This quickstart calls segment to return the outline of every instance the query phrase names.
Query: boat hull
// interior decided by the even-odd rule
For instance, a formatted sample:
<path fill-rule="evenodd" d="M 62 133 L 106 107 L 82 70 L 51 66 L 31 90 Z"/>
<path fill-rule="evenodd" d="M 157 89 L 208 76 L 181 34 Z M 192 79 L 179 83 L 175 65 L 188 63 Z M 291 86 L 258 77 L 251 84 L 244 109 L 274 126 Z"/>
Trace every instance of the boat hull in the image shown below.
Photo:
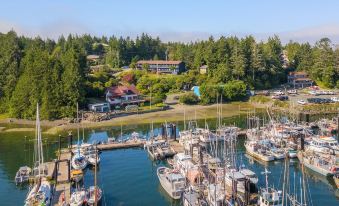
<path fill-rule="evenodd" d="M 254 151 L 250 148 L 249 148 L 246 146 L 245 145 L 246 151 L 247 153 L 255 158 L 266 162 L 273 161 L 274 159 L 274 157 L 272 156 L 265 156 L 258 153 Z"/>

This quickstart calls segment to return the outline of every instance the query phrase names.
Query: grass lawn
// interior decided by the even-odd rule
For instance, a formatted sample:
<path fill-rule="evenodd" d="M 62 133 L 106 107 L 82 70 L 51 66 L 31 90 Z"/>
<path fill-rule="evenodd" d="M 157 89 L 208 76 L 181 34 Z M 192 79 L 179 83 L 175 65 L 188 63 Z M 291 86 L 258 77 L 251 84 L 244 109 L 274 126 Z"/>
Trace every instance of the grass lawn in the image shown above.
<path fill-rule="evenodd" d="M 0 114 L 0 120 L 5 119 L 10 117 L 8 113 L 4 113 Z"/>

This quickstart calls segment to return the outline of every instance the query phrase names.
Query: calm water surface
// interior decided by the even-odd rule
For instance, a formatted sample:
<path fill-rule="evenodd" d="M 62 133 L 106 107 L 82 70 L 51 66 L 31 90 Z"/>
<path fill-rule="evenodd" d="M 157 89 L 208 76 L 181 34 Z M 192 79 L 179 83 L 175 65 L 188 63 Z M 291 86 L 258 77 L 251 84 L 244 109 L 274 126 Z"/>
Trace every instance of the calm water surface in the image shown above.
<path fill-rule="evenodd" d="M 174 201 L 169 198 L 159 184 L 156 174 L 156 168 L 166 164 L 163 162 L 151 162 L 148 157 L 146 151 L 139 149 L 125 149 L 101 152 L 101 161 L 98 173 L 98 183 L 102 188 L 104 193 L 102 205 L 176 205 L 180 205 L 180 201 Z M 23 165 L 32 165 L 33 143 L 34 133 L 27 133 L 17 132 L 15 133 L 0 133 L 0 205 L 23 205 L 24 200 L 28 190 L 28 186 L 17 187 L 14 183 L 13 179 L 18 168 Z M 339 205 L 339 192 L 335 187 L 332 179 L 327 179 L 307 170 L 306 170 L 308 185 L 314 206 L 323 205 L 330 206 Z M 245 155 L 245 151 L 243 145 L 244 140 L 240 139 L 238 147 L 239 154 L 237 159 L 256 172 L 259 177 L 259 186 L 264 186 L 264 179 L 260 174 L 266 167 L 272 172 L 269 177 L 270 184 L 278 188 L 282 188 L 282 174 L 284 162 L 278 161 L 267 164 L 263 164 L 256 161 Z M 112 136 L 119 137 L 121 128 L 119 127 L 85 130 L 84 135 L 84 141 L 92 142 L 97 141 L 103 141 Z M 58 136 L 44 136 L 45 148 L 44 146 L 45 159 L 50 160 L 56 156 L 54 152 L 58 147 Z M 149 125 L 136 125 L 134 126 L 123 127 L 123 139 L 135 130 L 147 137 L 149 130 Z M 297 160 L 290 162 L 290 175 L 291 181 L 300 177 L 300 168 Z M 94 184 L 94 171 L 88 168 L 85 173 L 85 186 L 89 186 Z M 233 124 L 244 127 L 244 118 L 225 119 L 226 124 Z M 215 124 L 215 120 L 207 120 L 212 129 Z M 154 125 L 155 133 L 160 132 L 159 125 Z M 201 127 L 205 124 L 203 120 L 198 123 Z M 183 129 L 182 123 L 178 122 L 179 129 Z M 67 145 L 66 139 L 63 139 L 63 146 Z"/>

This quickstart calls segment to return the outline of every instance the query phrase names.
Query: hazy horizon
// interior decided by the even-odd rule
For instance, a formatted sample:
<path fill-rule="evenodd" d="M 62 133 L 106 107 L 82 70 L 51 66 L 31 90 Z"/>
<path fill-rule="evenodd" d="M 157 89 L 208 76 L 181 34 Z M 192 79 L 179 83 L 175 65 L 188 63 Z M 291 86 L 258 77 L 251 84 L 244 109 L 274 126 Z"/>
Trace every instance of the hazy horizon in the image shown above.
<path fill-rule="evenodd" d="M 163 42 L 176 41 L 187 42 L 207 39 L 211 36 L 215 37 L 235 35 L 239 37 L 250 35 L 254 36 L 258 41 L 265 40 L 270 36 L 277 35 L 281 38 L 282 42 L 286 43 L 291 40 L 299 42 L 308 42 L 312 43 L 324 37 L 330 38 L 334 44 L 339 44 L 339 14 L 336 10 L 339 6 L 339 1 L 331 0 L 324 2 L 313 0 L 303 0 L 297 1 L 287 0 L 280 4 L 276 2 L 250 1 L 242 0 L 234 2 L 217 0 L 209 2 L 194 0 L 163 2 L 154 0 L 142 1 L 131 0 L 121 1 L 114 1 L 104 0 L 97 2 L 75 0 L 70 2 L 66 0 L 52 1 L 35 0 L 22 2 L 18 0 L 2 2 L 3 11 L 0 15 L 0 32 L 5 33 L 11 30 L 15 31 L 20 35 L 32 37 L 39 36 L 43 38 L 57 39 L 60 35 L 77 34 L 89 34 L 95 36 L 121 36 L 134 38 L 139 34 L 146 33 L 154 37 L 159 36 Z"/>

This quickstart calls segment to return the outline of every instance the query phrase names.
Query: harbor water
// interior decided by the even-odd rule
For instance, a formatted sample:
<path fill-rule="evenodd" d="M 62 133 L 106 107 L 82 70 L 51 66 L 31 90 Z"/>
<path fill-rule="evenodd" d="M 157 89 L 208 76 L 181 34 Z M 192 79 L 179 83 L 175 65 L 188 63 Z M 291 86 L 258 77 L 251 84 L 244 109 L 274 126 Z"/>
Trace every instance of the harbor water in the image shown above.
<path fill-rule="evenodd" d="M 102 205 L 138 205 L 152 206 L 173 205 L 181 205 L 180 201 L 171 200 L 170 198 L 162 188 L 157 178 L 156 171 L 157 167 L 167 164 L 163 161 L 153 162 L 149 159 L 147 152 L 141 148 L 133 148 L 108 151 L 104 151 L 100 154 L 101 160 L 97 175 L 98 179 L 98 184 L 103 190 Z M 20 166 L 26 165 L 31 166 L 33 157 L 34 132 L 2 132 L 0 135 L 0 205 L 23 205 L 28 189 L 29 185 L 16 186 L 14 182 L 15 173 Z M 339 190 L 335 188 L 333 179 L 323 177 L 311 171 L 305 170 L 309 192 L 314 206 L 331 206 L 339 205 Z M 244 139 L 239 139 L 238 144 L 238 160 L 239 164 L 244 164 L 249 168 L 256 172 L 259 177 L 259 187 L 265 186 L 265 180 L 261 173 L 266 168 L 270 171 L 269 180 L 270 185 L 282 190 L 282 184 L 284 161 L 276 161 L 269 163 L 262 163 L 255 160 L 246 155 L 244 145 L 243 147 Z M 125 138 L 135 131 L 147 137 L 149 133 L 150 125 L 131 125 L 133 126 L 92 129 L 88 129 L 84 131 L 84 136 L 80 130 L 80 140 L 87 142 L 104 142 L 109 137 Z M 44 152 L 46 161 L 55 158 L 55 152 L 58 148 L 58 136 L 47 136 L 43 134 Z M 300 178 L 301 170 L 298 160 L 289 160 L 290 170 L 290 178 L 291 180 Z M 84 183 L 86 187 L 94 184 L 94 169 L 88 168 L 85 172 Z M 234 124 L 238 126 L 244 127 L 245 118 L 240 118 L 225 119 L 225 124 Z M 160 125 L 154 125 L 156 135 L 160 131 Z M 183 122 L 177 122 L 178 129 L 183 129 Z M 66 147 L 68 142 L 64 138 L 61 146 Z M 216 120 L 208 120 L 209 125 L 215 125 Z M 74 130 L 74 144 L 77 140 L 77 132 Z M 199 126 L 203 127 L 206 121 L 199 121 Z M 67 136 L 65 132 L 62 136 Z"/>

